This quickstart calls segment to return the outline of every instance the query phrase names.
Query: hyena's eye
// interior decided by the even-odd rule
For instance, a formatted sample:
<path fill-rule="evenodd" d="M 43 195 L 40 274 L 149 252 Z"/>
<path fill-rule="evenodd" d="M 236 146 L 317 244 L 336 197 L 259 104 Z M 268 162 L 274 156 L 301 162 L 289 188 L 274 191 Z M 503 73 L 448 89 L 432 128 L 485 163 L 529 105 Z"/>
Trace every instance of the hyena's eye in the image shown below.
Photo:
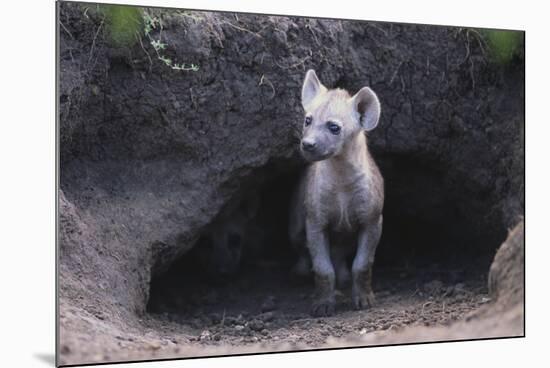
<path fill-rule="evenodd" d="M 307 116 L 305 119 L 304 124 L 305 126 L 309 126 L 312 122 L 312 118 L 311 116 Z"/>
<path fill-rule="evenodd" d="M 340 134 L 341 130 L 341 127 L 335 123 L 330 121 L 328 122 L 327 123 L 327 127 L 330 131 L 332 134 L 336 135 Z"/>

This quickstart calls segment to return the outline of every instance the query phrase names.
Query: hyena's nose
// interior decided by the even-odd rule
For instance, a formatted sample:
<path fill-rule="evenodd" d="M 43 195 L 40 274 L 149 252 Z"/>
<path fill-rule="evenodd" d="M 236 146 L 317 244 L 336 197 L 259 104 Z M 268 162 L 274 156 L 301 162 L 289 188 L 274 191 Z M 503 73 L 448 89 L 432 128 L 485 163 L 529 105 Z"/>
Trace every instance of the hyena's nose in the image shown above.
<path fill-rule="evenodd" d="M 312 141 L 303 140 L 301 144 L 304 151 L 310 151 L 314 150 L 316 146 L 316 142 Z"/>

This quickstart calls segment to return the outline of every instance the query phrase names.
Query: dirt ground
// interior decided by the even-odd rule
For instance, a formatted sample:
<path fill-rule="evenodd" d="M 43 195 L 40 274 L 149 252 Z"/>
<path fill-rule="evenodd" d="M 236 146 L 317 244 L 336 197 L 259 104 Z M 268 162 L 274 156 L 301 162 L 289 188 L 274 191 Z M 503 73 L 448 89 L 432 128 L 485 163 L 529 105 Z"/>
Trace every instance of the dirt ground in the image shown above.
<path fill-rule="evenodd" d="M 190 335 L 184 337 L 183 342 L 193 345 L 246 345 L 251 343 L 284 341 L 291 344 L 302 343 L 312 347 L 321 346 L 329 336 L 335 338 L 363 335 L 377 331 L 391 330 L 396 331 L 407 326 L 424 326 L 447 325 L 462 318 L 480 306 L 490 301 L 485 281 L 481 274 L 459 283 L 441 282 L 442 271 L 426 272 L 412 276 L 398 270 L 387 270 L 385 275 L 379 274 L 381 281 L 376 284 L 377 305 L 370 310 L 354 311 L 351 302 L 350 290 L 340 290 L 337 299 L 337 314 L 327 318 L 311 318 L 310 313 L 312 282 L 295 283 L 288 279 L 284 270 L 273 267 L 263 267 L 255 270 L 250 270 L 233 281 L 216 287 L 200 282 L 182 288 L 174 287 L 169 290 L 171 303 L 164 303 L 154 306 L 152 326 L 160 322 L 168 340 L 182 325 L 191 326 Z"/>
<path fill-rule="evenodd" d="M 309 315 L 311 283 L 288 285 L 280 283 L 284 277 L 279 270 L 264 268 L 261 274 L 255 273 L 255 279 L 244 275 L 232 282 L 213 289 L 202 283 L 195 284 L 184 299 L 184 290 L 173 289 L 174 297 L 172 305 L 157 306 L 157 311 L 141 320 L 145 333 L 143 337 L 118 336 L 117 350 L 112 353 L 112 360 L 124 359 L 124 350 L 160 351 L 154 355 L 159 357 L 167 353 L 179 354 L 196 349 L 195 353 L 216 354 L 217 348 L 221 348 L 221 352 L 230 347 L 239 351 L 274 348 L 279 351 L 278 345 L 283 344 L 283 349 L 307 349 L 324 347 L 328 339 L 349 339 L 383 331 L 398 331 L 408 326 L 448 326 L 453 322 L 463 319 L 482 305 L 490 302 L 486 285 L 480 277 L 464 283 L 448 284 L 435 279 L 422 285 L 417 282 L 421 279 L 386 278 L 376 289 L 377 303 L 373 309 L 358 311 L 352 310 L 349 291 L 340 292 L 337 298 L 337 312 L 333 317 L 313 318 Z M 111 356 L 107 354 L 94 357 L 110 361 Z M 70 350 L 67 345 L 61 349 Z"/>
<path fill-rule="evenodd" d="M 412 342 L 450 340 L 521 335 L 522 327 L 508 332 L 473 328 L 472 322 L 479 322 L 479 317 L 495 306 L 495 300 L 489 294 L 487 286 L 487 274 L 480 268 L 469 270 L 466 278 L 457 283 L 456 273 L 443 268 L 419 271 L 400 269 L 385 269 L 375 273 L 376 304 L 372 309 L 357 311 L 352 309 L 349 290 L 338 291 L 336 313 L 332 317 L 314 318 L 309 313 L 313 284 L 311 280 L 297 280 L 290 276 L 287 268 L 276 264 L 263 264 L 254 269 L 250 268 L 229 280 L 221 281 L 204 278 L 186 282 L 170 275 L 172 282 L 167 282 L 153 295 L 148 307 L 149 313 L 139 320 L 137 331 L 116 331 L 110 326 L 104 332 L 93 337 L 89 342 L 103 347 L 99 349 L 75 349 L 71 347 L 77 340 L 65 338 L 61 348 L 68 362 L 109 361 L 193 357 L 271 351 L 305 350 L 343 346 L 363 346 Z M 522 314 L 518 311 L 512 316 L 516 326 L 522 325 Z M 101 322 L 102 316 L 92 316 L 90 323 Z M 510 327 L 497 321 L 497 327 Z"/>
<path fill-rule="evenodd" d="M 436 278 L 429 282 L 420 283 L 423 279 L 442 275 L 438 273 L 425 274 L 413 278 L 407 277 L 385 278 L 383 283 L 376 283 L 377 305 L 369 310 L 357 311 L 351 309 L 348 292 L 341 293 L 337 299 L 337 312 L 333 317 L 313 318 L 309 315 L 311 285 L 306 283 L 289 286 L 279 283 L 285 276 L 271 277 L 282 271 L 264 268 L 263 274 L 254 279 L 243 277 L 213 290 L 200 283 L 194 285 L 186 302 L 176 288 L 172 305 L 157 306 L 157 312 L 148 315 L 139 321 L 141 331 L 113 330 L 111 326 L 86 342 L 98 348 L 77 349 L 78 339 L 65 338 L 61 349 L 64 353 L 63 362 L 91 362 L 192 357 L 272 351 L 304 350 L 343 346 L 363 346 L 409 342 L 434 341 L 521 335 L 521 328 L 514 332 L 472 329 L 471 324 L 463 326 L 458 333 L 447 335 L 451 326 L 466 322 L 492 303 L 482 274 L 457 284 L 443 282 Z M 102 317 L 92 316 L 89 322 L 96 324 Z M 522 315 L 518 314 L 513 318 L 521 324 Z"/>
<path fill-rule="evenodd" d="M 389 268 L 375 271 L 374 287 L 378 302 L 372 309 L 361 311 L 351 310 L 347 290 L 338 294 L 336 314 L 331 317 L 313 318 L 309 315 L 311 280 L 299 280 L 289 276 L 288 268 L 274 263 L 264 263 L 248 269 L 232 279 L 220 280 L 189 278 L 181 268 L 169 271 L 152 292 L 147 314 L 138 317 L 121 313 L 107 315 L 92 305 L 82 308 L 69 304 L 65 298 L 60 303 L 62 331 L 59 363 L 63 365 L 88 363 L 213 356 L 236 354 L 359 346 L 365 346 L 500 337 L 524 337 L 524 228 L 521 222 L 512 230 L 492 261 L 488 275 L 486 262 L 471 260 L 470 265 L 459 269 L 436 265 L 419 269 Z"/>

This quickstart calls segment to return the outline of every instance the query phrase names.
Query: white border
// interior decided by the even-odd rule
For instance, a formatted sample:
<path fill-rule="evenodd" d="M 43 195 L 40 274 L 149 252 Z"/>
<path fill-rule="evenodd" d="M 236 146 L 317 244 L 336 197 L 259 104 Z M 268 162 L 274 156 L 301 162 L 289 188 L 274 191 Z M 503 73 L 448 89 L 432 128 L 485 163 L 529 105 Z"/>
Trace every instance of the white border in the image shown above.
<path fill-rule="evenodd" d="M 516 366 L 539 360 L 535 355 L 547 347 L 548 310 L 545 301 L 549 288 L 547 271 L 549 241 L 547 229 L 549 183 L 547 169 L 549 126 L 547 109 L 548 89 L 548 24 L 543 2 L 533 3 L 513 1 L 382 1 L 304 1 L 288 0 L 266 1 L 238 0 L 146 0 L 118 2 L 130 4 L 238 11 L 436 24 L 518 29 L 526 29 L 527 61 L 527 136 L 527 339 L 454 343 L 301 353 L 119 365 L 119 367 L 220 367 L 228 365 L 277 367 L 291 365 L 332 366 L 336 365 L 429 367 Z M 52 0 L 12 1 L 2 6 L 1 102 L 0 151 L 2 176 L 0 189 L 2 265 L 2 296 L 0 306 L 2 345 L 1 366 L 48 366 L 42 358 L 54 353 L 54 146 L 54 25 L 55 5 Z"/>

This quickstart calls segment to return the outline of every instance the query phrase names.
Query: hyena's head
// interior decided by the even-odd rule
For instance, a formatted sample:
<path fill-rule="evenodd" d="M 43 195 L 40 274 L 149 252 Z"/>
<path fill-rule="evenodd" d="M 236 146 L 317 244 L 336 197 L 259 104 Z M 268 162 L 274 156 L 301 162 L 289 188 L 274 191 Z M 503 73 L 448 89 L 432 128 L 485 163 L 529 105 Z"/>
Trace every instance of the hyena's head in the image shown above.
<path fill-rule="evenodd" d="M 319 161 L 341 154 L 344 144 L 361 132 L 372 130 L 377 126 L 381 110 L 379 101 L 375 93 L 370 88 L 365 87 L 358 91 L 354 96 L 350 96 L 347 91 L 340 89 L 329 90 L 321 84 L 314 70 L 309 70 L 306 74 L 302 89 L 302 103 L 305 113 L 300 149 L 305 159 L 309 161 Z"/>

